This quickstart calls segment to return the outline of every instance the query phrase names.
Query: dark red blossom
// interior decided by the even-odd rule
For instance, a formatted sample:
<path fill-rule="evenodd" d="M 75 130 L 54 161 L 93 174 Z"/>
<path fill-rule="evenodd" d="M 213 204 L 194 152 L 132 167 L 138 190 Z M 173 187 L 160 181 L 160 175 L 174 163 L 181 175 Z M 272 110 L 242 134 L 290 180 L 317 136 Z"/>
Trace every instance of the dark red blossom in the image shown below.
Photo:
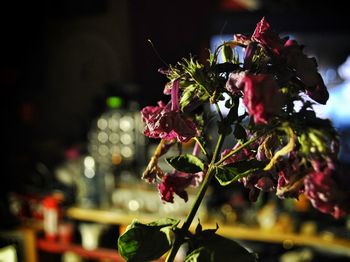
<path fill-rule="evenodd" d="M 232 94 L 241 96 L 242 95 L 244 90 L 244 86 L 242 84 L 242 80 L 245 76 L 246 73 L 244 72 L 231 72 L 229 75 L 228 80 L 226 83 L 225 87 L 228 92 Z"/>
<path fill-rule="evenodd" d="M 234 40 L 242 45 L 246 46 L 244 62 L 245 68 L 251 68 L 252 64 L 252 59 L 256 53 L 257 49 L 257 44 L 261 46 L 266 50 L 270 50 L 275 57 L 275 61 L 279 61 L 280 65 L 276 66 L 287 66 L 290 71 L 284 71 L 283 75 L 278 78 L 283 79 L 287 76 L 291 77 L 292 75 L 289 76 L 288 72 L 295 72 L 295 76 L 305 85 L 305 91 L 310 98 L 321 104 L 325 104 L 329 97 L 327 89 L 320 74 L 318 72 L 317 63 L 314 57 L 309 57 L 303 53 L 302 48 L 295 40 L 289 40 L 286 38 L 282 39 L 276 32 L 271 29 L 269 24 L 264 17 L 257 25 L 254 32 L 250 38 L 243 35 L 234 35 Z"/>
<path fill-rule="evenodd" d="M 283 103 L 283 99 L 282 95 L 279 90 L 277 83 L 271 75 L 261 74 L 256 75 L 246 72 L 231 72 L 228 79 L 226 83 L 226 90 L 232 94 L 237 95 L 243 95 L 243 102 L 246 107 L 248 111 L 249 115 L 253 117 L 256 124 L 266 124 L 271 117 L 277 114 L 280 110 Z"/>
<path fill-rule="evenodd" d="M 173 203 L 174 198 L 174 194 L 176 194 L 187 202 L 188 198 L 188 193 L 184 190 L 190 186 L 194 186 L 194 187 L 198 186 L 201 181 L 203 176 L 202 172 L 194 174 L 191 174 L 175 171 L 176 172 L 167 174 L 163 177 L 161 182 L 158 186 L 159 191 L 161 195 L 161 199 L 164 201 Z"/>
<path fill-rule="evenodd" d="M 265 20 L 264 16 L 259 23 L 258 23 L 252 36 L 251 37 L 252 40 L 259 43 L 260 44 L 264 47 L 268 49 L 271 49 L 274 53 L 279 54 L 281 49 L 283 48 L 283 42 L 280 38 L 278 34 L 271 29 L 269 23 Z"/>
<path fill-rule="evenodd" d="M 249 115 L 253 117 L 255 124 L 267 124 L 268 120 L 273 116 L 277 115 L 281 109 L 283 103 L 283 99 L 282 95 L 279 90 L 277 83 L 272 76 L 264 74 L 260 74 L 254 75 L 247 72 L 241 82 L 244 87 L 244 93 L 243 102 L 247 110 Z"/>
<path fill-rule="evenodd" d="M 246 36 L 242 34 L 234 34 L 233 39 L 234 37 L 234 41 L 241 45 L 245 45 L 244 46 L 248 45 L 251 41 L 250 37 Z"/>
<path fill-rule="evenodd" d="M 244 68 L 249 69 L 252 67 L 253 63 L 253 59 L 256 52 L 258 48 L 258 47 L 256 42 L 251 42 L 246 46 L 244 56 Z"/>
<path fill-rule="evenodd" d="M 322 172 L 318 171 L 311 172 L 304 180 L 305 189 L 305 193 L 306 197 L 310 200 L 313 206 L 322 212 L 325 213 L 331 214 L 333 217 L 338 218 L 345 216 L 350 209 L 350 198 L 348 194 L 344 191 L 336 180 L 336 175 L 335 171 L 327 168 Z"/>
<path fill-rule="evenodd" d="M 286 60 L 287 65 L 295 71 L 297 77 L 302 81 L 306 88 L 307 95 L 317 102 L 325 105 L 329 97 L 329 94 L 321 76 L 318 72 L 317 63 L 314 57 L 307 57 L 302 51 L 302 47 L 294 40 L 288 40 L 284 45 L 283 56 Z"/>
<path fill-rule="evenodd" d="M 249 149 L 248 148 L 244 148 L 235 154 L 234 154 L 228 158 L 222 163 L 225 165 L 226 165 L 251 158 L 254 157 L 254 153 Z M 239 141 L 232 149 L 227 149 L 223 150 L 221 154 L 221 158 L 225 157 L 227 155 L 238 148 L 242 145 Z"/>
<path fill-rule="evenodd" d="M 249 189 L 249 200 L 253 202 L 255 202 L 257 199 L 259 195 L 260 191 L 266 192 L 270 192 L 275 190 L 275 181 L 271 172 L 259 171 L 260 172 L 255 172 L 247 176 L 240 179 L 239 178 L 239 182 L 243 184 L 245 188 Z"/>
<path fill-rule="evenodd" d="M 298 156 L 296 151 L 291 151 L 288 158 L 278 164 L 278 170 L 277 187 L 276 194 L 279 198 L 283 199 L 288 197 L 297 198 L 303 191 L 303 177 L 301 167 L 301 160 Z"/>
<path fill-rule="evenodd" d="M 286 40 L 287 39 L 281 39 L 277 33 L 271 29 L 269 24 L 266 20 L 264 16 L 256 26 L 254 32 L 251 37 L 249 37 L 245 35 L 239 34 L 235 34 L 234 37 L 234 41 L 239 44 L 245 46 L 247 46 L 253 42 L 257 43 L 264 48 L 271 51 L 276 54 L 279 55 L 284 44 Z"/>
<path fill-rule="evenodd" d="M 194 123 L 190 120 L 185 118 L 178 112 L 172 111 L 169 104 L 166 106 L 160 101 L 156 107 L 150 106 L 143 108 L 141 112 L 142 118 L 146 125 L 144 131 L 145 135 L 151 138 L 159 138 L 163 139 L 168 140 L 176 139 L 181 142 L 186 142 L 196 135 L 196 127 Z"/>
<path fill-rule="evenodd" d="M 255 183 L 255 187 L 259 189 L 264 192 L 269 192 L 274 190 L 275 188 L 275 184 L 272 178 L 268 176 L 264 176 L 260 178 L 259 178 L 257 182 Z"/>
<path fill-rule="evenodd" d="M 177 139 L 180 142 L 186 142 L 196 135 L 196 127 L 192 120 L 188 119 L 183 116 L 179 110 L 179 81 L 175 80 L 172 84 L 171 93 L 171 102 L 166 105 L 160 101 L 156 107 L 150 106 L 145 107 L 141 111 L 142 119 L 146 125 L 144 130 L 144 134 L 149 137 L 154 138 L 159 138 L 167 140 Z"/>

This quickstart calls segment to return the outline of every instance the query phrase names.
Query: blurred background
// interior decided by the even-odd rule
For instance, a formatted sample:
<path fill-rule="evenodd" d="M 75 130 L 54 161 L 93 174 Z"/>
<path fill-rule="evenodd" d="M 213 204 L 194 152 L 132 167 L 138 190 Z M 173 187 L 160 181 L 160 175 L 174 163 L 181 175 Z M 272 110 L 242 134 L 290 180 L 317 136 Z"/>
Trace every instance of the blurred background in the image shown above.
<path fill-rule="evenodd" d="M 281 0 L 152 1 L 140 0 L 49 0 L 45 1 L 6 1 L 0 4 L 1 33 L 0 50 L 1 124 L 3 132 L 0 191 L 0 261 L 41 261 L 122 261 L 117 252 L 116 240 L 119 234 L 134 217 L 145 223 L 161 216 L 184 217 L 192 200 L 185 204 L 181 199 L 172 205 L 161 204 L 156 187 L 150 187 L 139 178 L 156 144 L 143 136 L 139 113 L 140 108 L 166 98 L 161 94 L 167 79 L 157 71 L 164 63 L 173 64 L 190 54 L 194 55 L 200 60 L 207 56 L 206 48 L 213 49 L 222 41 L 237 33 L 251 33 L 264 15 L 275 31 L 294 38 L 305 45 L 305 52 L 317 59 L 320 72 L 330 92 L 330 99 L 326 106 L 316 107 L 319 116 L 331 119 L 339 132 L 342 143 L 340 157 L 342 165 L 349 171 L 350 159 L 350 28 L 348 10 L 342 1 L 325 2 Z M 221 233 L 240 241 L 258 252 L 262 261 L 350 261 L 350 217 L 338 220 L 313 210 L 308 201 L 303 199 L 280 202 L 271 195 L 263 194 L 254 205 L 247 200 L 247 193 L 241 185 L 220 188 L 214 183 L 199 215 L 204 223 L 214 228 L 217 221 L 221 226 Z"/>

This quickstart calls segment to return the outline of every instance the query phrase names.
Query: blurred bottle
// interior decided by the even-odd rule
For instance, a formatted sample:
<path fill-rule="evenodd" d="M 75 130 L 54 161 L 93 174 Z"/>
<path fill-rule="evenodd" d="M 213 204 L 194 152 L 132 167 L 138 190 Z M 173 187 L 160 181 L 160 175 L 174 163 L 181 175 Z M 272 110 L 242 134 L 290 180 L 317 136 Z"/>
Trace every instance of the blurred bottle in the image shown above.
<path fill-rule="evenodd" d="M 59 208 L 57 199 L 52 196 L 48 196 L 43 199 L 43 222 L 45 237 L 47 240 L 54 241 L 57 239 L 58 233 L 58 226 L 59 212 Z"/>

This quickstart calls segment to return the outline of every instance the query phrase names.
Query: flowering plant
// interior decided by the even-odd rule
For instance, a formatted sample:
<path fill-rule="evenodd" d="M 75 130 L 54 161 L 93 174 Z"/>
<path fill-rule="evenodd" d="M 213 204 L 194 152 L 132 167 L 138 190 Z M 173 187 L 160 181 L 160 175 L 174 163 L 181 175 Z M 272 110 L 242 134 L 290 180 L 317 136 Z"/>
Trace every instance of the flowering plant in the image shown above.
<path fill-rule="evenodd" d="M 342 175 L 338 169 L 339 164 L 337 159 L 339 147 L 337 134 L 329 120 L 317 118 L 312 106 L 316 103 L 325 104 L 329 96 L 327 89 L 318 71 L 315 58 L 309 57 L 303 52 L 303 48 L 294 40 L 281 37 L 271 29 L 264 17 L 257 25 L 254 32 L 251 36 L 236 34 L 231 41 L 224 42 L 210 54 L 206 64 L 199 63 L 195 58 L 183 59 L 174 66 L 159 71 L 169 79 L 163 93 L 171 96 L 169 103 L 158 102 L 158 106 L 148 106 L 142 109 L 141 114 L 145 124 L 144 135 L 161 140 L 143 175 L 144 180 L 157 185 L 162 201 L 173 202 L 175 193 L 187 202 L 188 196 L 186 188 L 190 186 L 199 186 L 196 198 L 186 219 L 181 226 L 179 220 L 169 218 L 146 224 L 134 221 L 118 240 L 119 253 L 128 261 L 147 261 L 157 259 L 170 250 L 165 261 L 172 261 L 181 245 L 187 242 L 188 246 L 186 261 L 228 261 L 229 256 L 238 261 L 255 261 L 257 257 L 233 241 L 218 235 L 214 229 L 203 230 L 199 223 L 194 233 L 188 231 L 212 179 L 216 179 L 223 186 L 236 182 L 242 183 L 249 191 L 249 200 L 256 200 L 260 191 L 269 192 L 274 191 L 279 198 L 297 197 L 302 193 L 309 199 L 314 207 L 337 218 L 344 216 L 349 210 L 349 191 L 342 185 Z M 180 145 L 191 140 L 195 141 L 194 154 L 180 154 L 166 158 L 174 171 L 170 173 L 164 172 L 158 165 L 159 158 L 168 152 L 169 148 L 175 145 Z M 218 120 L 216 125 L 217 135 L 216 140 L 207 136 L 209 122 L 213 119 L 204 110 L 208 104 L 215 107 Z M 223 148 L 224 139 L 231 138 L 233 134 L 236 145 L 232 148 Z M 242 60 L 234 50 L 238 47 L 244 48 L 244 56 Z M 224 100 L 228 113 L 224 115 L 218 103 Z M 238 112 L 240 102 L 244 105 L 245 113 Z M 294 108 L 295 101 L 303 105 L 298 109 Z M 218 61 L 219 54 L 223 55 L 223 62 Z"/>

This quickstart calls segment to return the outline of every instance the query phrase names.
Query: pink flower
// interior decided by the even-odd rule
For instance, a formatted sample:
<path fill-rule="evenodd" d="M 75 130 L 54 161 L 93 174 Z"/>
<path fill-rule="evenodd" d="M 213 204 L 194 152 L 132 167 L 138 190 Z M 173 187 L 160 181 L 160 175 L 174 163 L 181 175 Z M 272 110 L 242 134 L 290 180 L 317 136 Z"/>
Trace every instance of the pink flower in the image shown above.
<path fill-rule="evenodd" d="M 244 148 L 231 156 L 222 163 L 225 165 L 248 159 L 250 159 L 255 156 L 253 152 L 247 148 Z M 241 143 L 239 142 L 231 149 L 227 149 L 223 150 L 221 154 L 221 158 L 225 157 L 225 156 L 236 149 L 241 146 Z"/>
<path fill-rule="evenodd" d="M 248 69 L 252 68 L 253 63 L 253 59 L 255 54 L 257 50 L 257 43 L 255 42 L 251 42 L 246 46 L 244 56 L 244 68 Z"/>
<path fill-rule="evenodd" d="M 303 191 L 303 180 L 301 175 L 299 171 L 291 172 L 292 168 L 285 166 L 284 169 L 280 170 L 278 173 L 277 185 L 276 196 L 280 198 L 280 199 L 289 198 L 298 198 L 298 197 Z"/>
<path fill-rule="evenodd" d="M 295 70 L 296 76 L 303 82 L 306 87 L 306 91 L 307 95 L 317 102 L 323 104 L 327 102 L 329 95 L 326 87 L 321 76 L 318 72 L 316 59 L 312 57 L 307 57 L 302 51 L 302 47 L 300 47 L 296 41 L 292 40 L 288 40 L 284 45 L 283 54 L 286 60 L 287 65 Z"/>
<path fill-rule="evenodd" d="M 264 192 L 269 192 L 274 190 L 275 188 L 275 183 L 273 179 L 271 177 L 267 176 L 262 176 L 264 177 L 259 178 L 257 182 L 255 183 L 255 187 L 259 189 Z"/>
<path fill-rule="evenodd" d="M 278 114 L 281 108 L 283 100 L 282 95 L 279 91 L 278 85 L 272 76 L 263 74 L 259 74 L 255 75 L 254 74 L 246 73 L 244 78 L 242 79 L 242 83 L 244 87 L 244 95 L 243 102 L 247 109 L 249 115 L 253 117 L 256 124 L 266 124 L 271 117 Z"/>
<path fill-rule="evenodd" d="M 271 49 L 274 53 L 279 54 L 281 49 L 283 48 L 283 42 L 280 38 L 278 34 L 271 29 L 269 23 L 265 20 L 264 16 L 259 23 L 258 23 L 252 36 L 251 37 L 252 40 L 259 43 L 260 44 L 264 47 L 268 49 Z"/>
<path fill-rule="evenodd" d="M 245 188 L 249 189 L 249 200 L 254 203 L 257 199 L 259 195 L 260 191 L 266 192 L 270 192 L 275 190 L 275 182 L 271 173 L 263 171 L 261 172 L 256 172 L 249 175 L 238 180 L 244 185 Z"/>
<path fill-rule="evenodd" d="M 163 139 L 168 140 L 176 139 L 181 142 L 186 142 L 196 135 L 196 127 L 194 123 L 190 120 L 185 118 L 178 112 L 171 110 L 169 104 L 166 106 L 161 102 L 159 102 L 157 107 L 148 106 L 142 109 L 141 114 L 142 114 L 142 118 L 146 125 L 144 131 L 145 135 L 151 138 L 159 138 Z"/>
<path fill-rule="evenodd" d="M 303 185 L 302 180 L 303 176 L 301 174 L 303 173 L 302 168 L 302 158 L 298 154 L 298 150 L 294 150 L 289 153 L 287 158 L 282 159 L 277 166 L 277 190 L 276 195 L 282 199 L 288 197 L 292 197 L 297 198 L 302 191 L 302 187 Z"/>
<path fill-rule="evenodd" d="M 251 41 L 252 40 L 248 37 L 242 34 L 234 34 L 233 39 L 234 37 L 234 41 L 240 44 L 245 46 L 249 44 Z"/>
<path fill-rule="evenodd" d="M 350 209 L 349 201 L 350 201 L 348 193 L 342 190 L 340 185 L 336 182 L 335 177 L 336 173 L 332 169 L 326 168 L 323 172 L 315 171 L 311 173 L 306 177 L 304 181 L 305 189 L 305 194 L 310 200 L 313 206 L 322 212 L 331 214 L 333 217 L 338 218 L 345 216 Z"/>
<path fill-rule="evenodd" d="M 234 41 L 240 44 L 240 45 L 247 46 L 253 42 L 257 42 L 258 43 L 263 47 L 268 50 L 272 50 L 275 54 L 279 54 L 281 49 L 283 48 L 283 43 L 284 45 L 285 40 L 280 38 L 278 34 L 271 29 L 269 24 L 266 20 L 264 16 L 258 24 L 257 24 L 254 32 L 251 37 L 246 36 L 241 34 L 235 34 L 234 37 Z"/>
<path fill-rule="evenodd" d="M 146 125 L 144 131 L 145 135 L 151 138 L 159 138 L 163 139 L 168 140 L 176 139 L 181 142 L 186 142 L 196 135 L 196 127 L 194 123 L 190 120 L 186 118 L 179 112 L 178 91 L 179 87 L 178 85 L 178 81 L 174 81 L 174 83 L 171 92 L 172 98 L 171 102 L 166 105 L 160 101 L 156 107 L 150 106 L 145 107 L 141 111 L 142 119 Z"/>
<path fill-rule="evenodd" d="M 161 113 L 165 108 L 166 106 L 163 101 L 158 101 L 158 106 L 150 106 L 144 107 L 141 111 L 142 120 L 147 124 L 149 122 L 153 121 L 155 117 Z"/>
<path fill-rule="evenodd" d="M 271 50 L 273 54 L 275 54 L 276 61 L 279 61 L 286 65 L 295 72 L 295 76 L 305 85 L 307 95 L 318 103 L 325 104 L 329 97 L 327 89 L 320 74 L 318 72 L 315 58 L 306 56 L 302 51 L 302 47 L 294 40 L 281 39 L 278 34 L 271 29 L 269 23 L 263 18 L 257 25 L 254 32 L 250 38 L 243 35 L 234 35 L 234 40 L 242 45 L 246 46 L 244 62 L 245 68 L 249 69 L 252 65 L 252 59 L 257 50 L 256 42 L 266 50 Z M 283 79 L 290 76 L 287 70 L 278 78 Z M 232 83 L 230 87 L 235 87 Z M 230 78 L 231 83 L 234 80 Z M 229 88 L 228 90 L 232 92 Z"/>
<path fill-rule="evenodd" d="M 229 75 L 228 80 L 226 83 L 225 88 L 229 93 L 237 95 L 241 95 L 242 94 L 244 90 L 244 86 L 242 85 L 242 81 L 245 76 L 246 73 L 244 72 L 231 72 Z"/>
<path fill-rule="evenodd" d="M 158 186 L 159 191 L 161 195 L 161 199 L 164 201 L 173 203 L 174 198 L 174 194 L 176 194 L 187 202 L 188 198 L 188 193 L 184 190 L 190 186 L 194 186 L 194 187 L 198 186 L 201 181 L 203 177 L 203 173 L 202 172 L 194 174 L 191 174 L 175 171 L 176 172 L 167 174 L 163 177 L 161 182 Z"/>

